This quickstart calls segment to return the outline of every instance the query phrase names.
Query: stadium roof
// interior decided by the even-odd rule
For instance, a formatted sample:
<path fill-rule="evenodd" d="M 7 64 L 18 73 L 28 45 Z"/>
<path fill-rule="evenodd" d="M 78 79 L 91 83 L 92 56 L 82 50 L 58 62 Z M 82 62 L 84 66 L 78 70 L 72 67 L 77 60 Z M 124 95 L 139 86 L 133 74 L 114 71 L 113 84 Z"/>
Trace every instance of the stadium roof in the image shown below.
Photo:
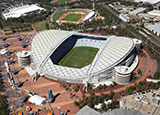
<path fill-rule="evenodd" d="M 32 12 L 35 11 L 40 11 L 45 9 L 41 7 L 40 8 L 37 4 L 33 4 L 31 5 L 27 5 L 19 6 L 11 8 L 6 9 L 3 13 L 2 11 L 2 13 L 5 18 L 5 19 L 10 18 L 16 18 L 27 15 L 27 14 Z"/>
<path fill-rule="evenodd" d="M 84 34 L 72 31 L 72 32 L 65 31 L 61 30 L 46 30 L 48 31 L 43 31 L 34 36 L 31 43 L 31 51 L 33 60 L 37 67 L 37 71 L 42 73 L 53 79 L 63 79 L 71 81 L 71 80 L 75 81 L 83 80 L 89 76 L 93 76 L 100 73 L 112 68 L 118 64 L 127 57 L 129 53 L 133 50 L 135 45 L 132 39 L 126 37 L 108 36 L 109 37 L 104 36 Z M 96 38 L 97 37 L 102 37 L 107 39 L 100 49 L 99 50 L 92 63 L 91 64 L 79 69 L 80 68 L 74 68 L 56 65 L 51 61 L 50 57 L 59 45 L 69 37 L 73 35 L 83 35 Z"/>

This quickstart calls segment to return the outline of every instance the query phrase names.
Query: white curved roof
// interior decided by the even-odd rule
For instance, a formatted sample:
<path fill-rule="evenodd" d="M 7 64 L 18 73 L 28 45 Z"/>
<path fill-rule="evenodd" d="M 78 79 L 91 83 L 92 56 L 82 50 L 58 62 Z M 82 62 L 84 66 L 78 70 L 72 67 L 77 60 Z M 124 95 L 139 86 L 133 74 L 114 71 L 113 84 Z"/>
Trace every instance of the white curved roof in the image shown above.
<path fill-rule="evenodd" d="M 128 55 L 133 49 L 135 45 L 132 39 L 126 37 L 108 36 L 109 37 L 105 36 L 94 35 L 84 34 L 76 32 L 71 31 L 73 32 L 58 30 L 46 30 L 48 31 L 43 31 L 34 36 L 31 43 L 31 51 L 34 63 L 36 64 L 38 72 L 42 72 L 50 77 L 60 79 L 65 79 L 70 81 L 75 80 L 81 80 L 88 77 L 88 76 L 92 76 L 96 74 L 100 73 L 114 67 L 116 65 L 120 63 L 124 58 L 128 56 Z M 75 68 L 60 66 L 52 63 L 52 62 L 50 58 L 51 55 L 60 44 L 69 37 L 72 35 L 86 35 L 92 37 L 102 37 L 107 39 L 103 45 L 99 50 L 92 63 L 89 65 L 79 69 L 80 68 Z"/>
<path fill-rule="evenodd" d="M 82 20 L 85 21 L 89 19 L 95 15 L 97 13 L 94 11 L 91 12 Z"/>
<path fill-rule="evenodd" d="M 39 10 L 42 11 L 40 10 L 44 10 L 44 8 L 40 7 L 36 4 L 31 4 L 33 5 L 27 5 L 21 6 L 10 8 L 6 10 L 2 13 L 5 18 L 5 19 L 10 18 L 16 18 L 20 17 L 24 15 L 27 15 L 27 13 Z"/>

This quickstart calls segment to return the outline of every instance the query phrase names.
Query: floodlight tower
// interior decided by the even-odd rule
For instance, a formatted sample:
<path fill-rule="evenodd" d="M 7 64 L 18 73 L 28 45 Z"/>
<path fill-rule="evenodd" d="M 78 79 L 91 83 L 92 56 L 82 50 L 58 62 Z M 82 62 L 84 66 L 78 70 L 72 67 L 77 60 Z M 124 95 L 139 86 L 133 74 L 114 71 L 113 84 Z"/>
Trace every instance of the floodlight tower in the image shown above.
<path fill-rule="evenodd" d="M 95 1 L 99 1 L 97 0 L 90 0 L 93 2 L 92 5 L 93 10 L 95 10 Z"/>
<path fill-rule="evenodd" d="M 66 10 L 67 12 L 67 1 L 65 1 L 66 7 L 65 11 Z"/>

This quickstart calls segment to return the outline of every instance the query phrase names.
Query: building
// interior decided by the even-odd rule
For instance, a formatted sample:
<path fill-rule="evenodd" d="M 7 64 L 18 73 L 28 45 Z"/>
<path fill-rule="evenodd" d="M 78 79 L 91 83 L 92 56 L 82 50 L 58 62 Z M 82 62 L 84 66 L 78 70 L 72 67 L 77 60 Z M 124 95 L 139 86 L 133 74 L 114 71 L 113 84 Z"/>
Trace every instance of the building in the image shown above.
<path fill-rule="evenodd" d="M 134 2 L 140 2 L 145 3 L 156 4 L 160 2 L 160 0 L 134 0 Z"/>
<path fill-rule="evenodd" d="M 79 112 L 76 113 L 76 115 L 102 115 L 102 114 L 93 109 L 86 105 L 87 106 L 84 106 L 81 110 L 80 108 Z"/>
<path fill-rule="evenodd" d="M 138 16 L 143 19 L 144 22 L 156 21 L 160 21 L 160 16 L 151 15 L 147 13 L 139 13 Z"/>
<path fill-rule="evenodd" d="M 150 15 L 157 16 L 159 16 L 160 18 L 160 10 L 153 10 L 147 13 Z"/>
<path fill-rule="evenodd" d="M 160 23 L 156 23 L 154 24 L 149 24 L 145 25 L 145 29 L 146 28 L 151 31 L 158 36 L 160 36 Z"/>
<path fill-rule="evenodd" d="M 146 115 L 144 114 L 139 111 L 131 109 L 114 109 L 110 111 L 108 111 L 102 114 L 103 115 Z"/>
<path fill-rule="evenodd" d="M 43 10 L 45 10 L 45 9 L 41 7 L 36 4 L 31 4 L 33 5 L 25 5 L 13 7 L 9 8 L 2 12 L 3 17 L 7 20 L 9 18 L 18 18 L 22 16 L 25 16 L 34 12 L 39 12 Z"/>
<path fill-rule="evenodd" d="M 138 92 L 135 94 L 123 97 L 120 102 L 120 108 L 124 108 L 137 110 L 147 115 L 159 115 L 160 113 L 160 91 L 158 90 L 146 90 L 148 91 Z"/>
<path fill-rule="evenodd" d="M 130 17 L 129 17 L 125 14 L 120 14 L 119 17 L 122 21 L 126 22 L 130 22 Z"/>
<path fill-rule="evenodd" d="M 87 20 L 91 21 L 91 20 L 97 16 L 96 12 L 95 11 L 91 11 L 83 20 L 83 22 Z"/>
<path fill-rule="evenodd" d="M 102 113 L 98 112 L 86 105 L 87 106 L 85 106 L 81 109 L 79 111 L 76 115 L 145 115 L 143 114 L 139 111 L 135 110 L 130 110 L 132 109 L 128 110 L 130 109 L 116 109 L 110 110 L 104 113 Z"/>
<path fill-rule="evenodd" d="M 74 82 L 84 83 L 88 82 L 93 83 L 97 83 L 114 77 L 114 70 L 116 66 L 123 66 L 132 67 L 137 56 L 136 51 L 136 44 L 133 39 L 127 37 L 111 36 L 106 36 L 94 35 L 79 33 L 74 31 L 52 30 L 47 30 L 39 33 L 32 38 L 31 47 L 30 47 L 32 59 L 38 73 L 41 74 L 45 75 L 50 78 L 53 79 L 61 81 Z M 86 47 L 84 46 L 89 47 L 97 48 L 99 49 L 95 56 L 93 60 L 90 64 L 80 68 L 71 67 L 65 66 L 61 66 L 60 67 L 59 62 L 72 48 L 79 47 Z M 133 71 L 136 68 L 132 68 Z"/>
<path fill-rule="evenodd" d="M 25 66 L 30 64 L 30 52 L 26 51 L 23 51 L 19 52 L 16 54 L 18 59 L 18 64 L 21 66 Z"/>
<path fill-rule="evenodd" d="M 28 101 L 28 102 L 36 105 L 37 106 L 42 106 L 45 102 L 46 98 L 41 97 L 37 95 L 34 95 L 30 97 Z"/>
<path fill-rule="evenodd" d="M 140 7 L 134 10 L 129 12 L 130 15 L 136 15 L 146 10 L 146 8 Z"/>

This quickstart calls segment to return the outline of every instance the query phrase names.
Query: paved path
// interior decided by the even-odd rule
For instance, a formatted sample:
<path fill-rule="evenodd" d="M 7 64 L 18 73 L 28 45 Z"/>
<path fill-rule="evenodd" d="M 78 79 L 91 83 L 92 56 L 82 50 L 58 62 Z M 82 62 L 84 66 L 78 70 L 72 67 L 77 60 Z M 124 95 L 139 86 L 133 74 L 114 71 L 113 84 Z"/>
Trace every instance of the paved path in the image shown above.
<path fill-rule="evenodd" d="M 157 72 L 158 66 L 157 60 L 155 59 L 153 59 L 154 65 L 154 69 L 151 75 L 154 76 L 155 72 Z"/>

